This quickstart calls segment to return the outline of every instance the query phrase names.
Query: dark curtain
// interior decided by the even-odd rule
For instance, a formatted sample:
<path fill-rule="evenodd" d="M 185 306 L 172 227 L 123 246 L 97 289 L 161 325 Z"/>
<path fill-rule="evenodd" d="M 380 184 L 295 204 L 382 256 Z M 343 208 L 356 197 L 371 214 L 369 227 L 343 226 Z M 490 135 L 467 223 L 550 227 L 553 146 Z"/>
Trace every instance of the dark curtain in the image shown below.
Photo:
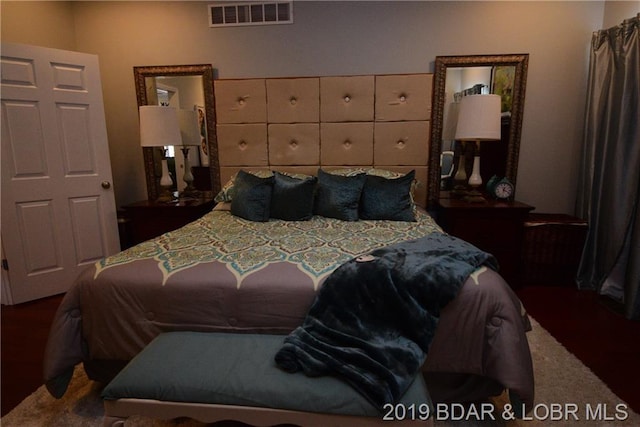
<path fill-rule="evenodd" d="M 640 319 L 640 211 L 638 204 L 640 193 L 640 114 L 639 109 L 640 87 L 640 45 L 639 28 L 640 14 L 615 27 L 595 32 L 592 37 L 583 152 L 576 210 L 577 215 L 588 219 L 589 229 L 577 277 L 578 287 L 588 289 L 594 289 L 623 303 L 626 318 Z"/>

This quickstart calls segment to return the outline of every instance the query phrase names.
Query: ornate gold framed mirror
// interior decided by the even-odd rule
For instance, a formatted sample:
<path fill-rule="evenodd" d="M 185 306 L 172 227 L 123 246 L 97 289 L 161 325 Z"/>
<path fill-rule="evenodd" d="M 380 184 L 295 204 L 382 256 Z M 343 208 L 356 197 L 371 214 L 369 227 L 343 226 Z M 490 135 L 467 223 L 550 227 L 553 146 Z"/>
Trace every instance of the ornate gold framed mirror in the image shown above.
<path fill-rule="evenodd" d="M 431 122 L 431 139 L 427 196 L 427 207 L 435 207 L 441 192 L 441 172 L 440 161 L 444 143 L 443 139 L 451 126 L 450 120 L 445 124 L 447 109 L 454 96 L 451 86 L 447 80 L 447 75 L 451 79 L 452 71 L 477 71 L 483 68 L 488 71 L 490 80 L 487 90 L 491 93 L 498 91 L 503 91 L 502 96 L 507 105 L 503 109 L 503 137 L 504 149 L 499 157 L 497 169 L 516 186 L 520 141 L 523 115 L 528 63 L 528 54 L 510 54 L 504 55 L 436 56 L 433 86 L 433 100 Z M 508 87 L 500 87 L 499 72 L 509 75 Z M 473 88 L 463 86 L 459 89 L 462 93 Z"/>
<path fill-rule="evenodd" d="M 164 78 L 186 76 L 200 76 L 202 84 L 202 94 L 199 94 L 204 101 L 202 108 L 198 108 L 198 113 L 204 115 L 202 122 L 203 149 L 206 154 L 208 165 L 199 169 L 204 178 L 206 189 L 215 193 L 221 189 L 218 162 L 218 151 L 215 128 L 215 105 L 213 81 L 213 67 L 208 64 L 201 65 L 148 66 L 147 66 L 140 66 L 134 67 L 134 74 L 138 106 L 158 104 L 157 93 L 158 82 Z M 148 200 L 157 200 L 160 191 L 161 161 L 160 151 L 151 147 L 142 147 L 143 151 Z"/>

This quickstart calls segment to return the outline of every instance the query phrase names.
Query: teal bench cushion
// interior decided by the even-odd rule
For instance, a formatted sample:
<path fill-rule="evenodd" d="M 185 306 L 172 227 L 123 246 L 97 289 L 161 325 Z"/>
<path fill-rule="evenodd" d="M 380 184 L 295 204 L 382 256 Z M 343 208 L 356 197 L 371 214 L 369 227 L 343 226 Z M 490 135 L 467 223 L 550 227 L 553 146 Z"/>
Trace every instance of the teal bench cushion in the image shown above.
<path fill-rule="evenodd" d="M 171 332 L 159 335 L 118 374 L 103 390 L 102 397 L 109 400 L 124 398 L 151 399 L 164 401 L 251 406 L 345 415 L 368 416 L 380 417 L 382 408 L 377 408 L 345 382 L 336 377 L 328 376 L 310 378 L 301 373 L 291 374 L 280 370 L 274 362 L 274 356 L 280 348 L 285 337 L 281 335 L 186 332 Z M 399 403 L 410 405 L 431 404 L 423 378 L 419 374 Z"/>

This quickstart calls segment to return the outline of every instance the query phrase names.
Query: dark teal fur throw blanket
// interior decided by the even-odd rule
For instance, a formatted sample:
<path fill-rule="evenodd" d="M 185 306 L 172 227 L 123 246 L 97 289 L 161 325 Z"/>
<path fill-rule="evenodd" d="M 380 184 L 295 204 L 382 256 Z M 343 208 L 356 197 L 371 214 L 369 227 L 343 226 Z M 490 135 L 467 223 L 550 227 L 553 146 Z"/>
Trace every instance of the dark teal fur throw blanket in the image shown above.
<path fill-rule="evenodd" d="M 324 282 L 302 325 L 293 331 L 285 340 L 275 359 L 279 367 L 288 372 L 303 371 L 307 376 L 335 375 L 344 379 L 380 409 L 387 403 L 395 403 L 410 386 L 426 357 L 443 307 L 453 299 L 470 274 L 483 264 L 497 270 L 497 262 L 494 257 L 457 238 L 439 233 L 434 233 L 426 237 L 388 246 L 348 261 L 333 272 Z"/>

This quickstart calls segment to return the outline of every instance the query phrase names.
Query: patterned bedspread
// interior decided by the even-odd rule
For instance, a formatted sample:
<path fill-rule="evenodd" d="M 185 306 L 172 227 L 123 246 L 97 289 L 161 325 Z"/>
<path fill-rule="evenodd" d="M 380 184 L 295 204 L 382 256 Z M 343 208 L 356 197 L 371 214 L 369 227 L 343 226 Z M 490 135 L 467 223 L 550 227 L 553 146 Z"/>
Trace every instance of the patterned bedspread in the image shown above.
<path fill-rule="evenodd" d="M 418 211 L 417 222 L 369 221 L 347 222 L 319 217 L 303 222 L 270 221 L 265 223 L 251 222 L 232 216 L 228 211 L 214 210 L 197 221 L 100 261 L 82 272 L 65 296 L 53 321 L 45 353 L 44 376 L 47 387 L 53 396 L 63 396 L 75 365 L 83 362 L 90 378 L 106 382 L 160 333 L 179 330 L 225 332 L 288 334 L 302 323 L 323 282 L 335 268 L 354 257 L 397 242 L 418 238 L 440 230 L 431 217 L 423 211 Z M 492 385 L 496 381 L 518 393 L 527 404 L 532 403 L 533 385 L 531 361 L 524 331 L 527 323 L 519 300 L 497 273 L 486 271 L 473 275 L 443 312 L 425 367 L 429 372 L 474 374 L 487 377 Z M 459 392 L 446 385 L 447 396 L 469 396 L 470 390 Z"/>
<path fill-rule="evenodd" d="M 216 261 L 222 262 L 235 277 L 239 289 L 245 278 L 271 264 L 283 262 L 293 263 L 312 280 L 315 290 L 322 280 L 338 266 L 357 255 L 388 244 L 421 237 L 439 229 L 432 218 L 424 212 L 418 212 L 416 222 L 378 221 L 365 221 L 349 222 L 317 216 L 308 221 L 293 221 L 271 220 L 267 222 L 253 222 L 231 215 L 228 211 L 214 210 L 200 219 L 180 229 L 166 234 L 99 261 L 96 265 L 95 278 L 107 269 L 150 258 L 154 259 L 163 276 L 163 286 L 172 275 L 198 264 Z"/>

